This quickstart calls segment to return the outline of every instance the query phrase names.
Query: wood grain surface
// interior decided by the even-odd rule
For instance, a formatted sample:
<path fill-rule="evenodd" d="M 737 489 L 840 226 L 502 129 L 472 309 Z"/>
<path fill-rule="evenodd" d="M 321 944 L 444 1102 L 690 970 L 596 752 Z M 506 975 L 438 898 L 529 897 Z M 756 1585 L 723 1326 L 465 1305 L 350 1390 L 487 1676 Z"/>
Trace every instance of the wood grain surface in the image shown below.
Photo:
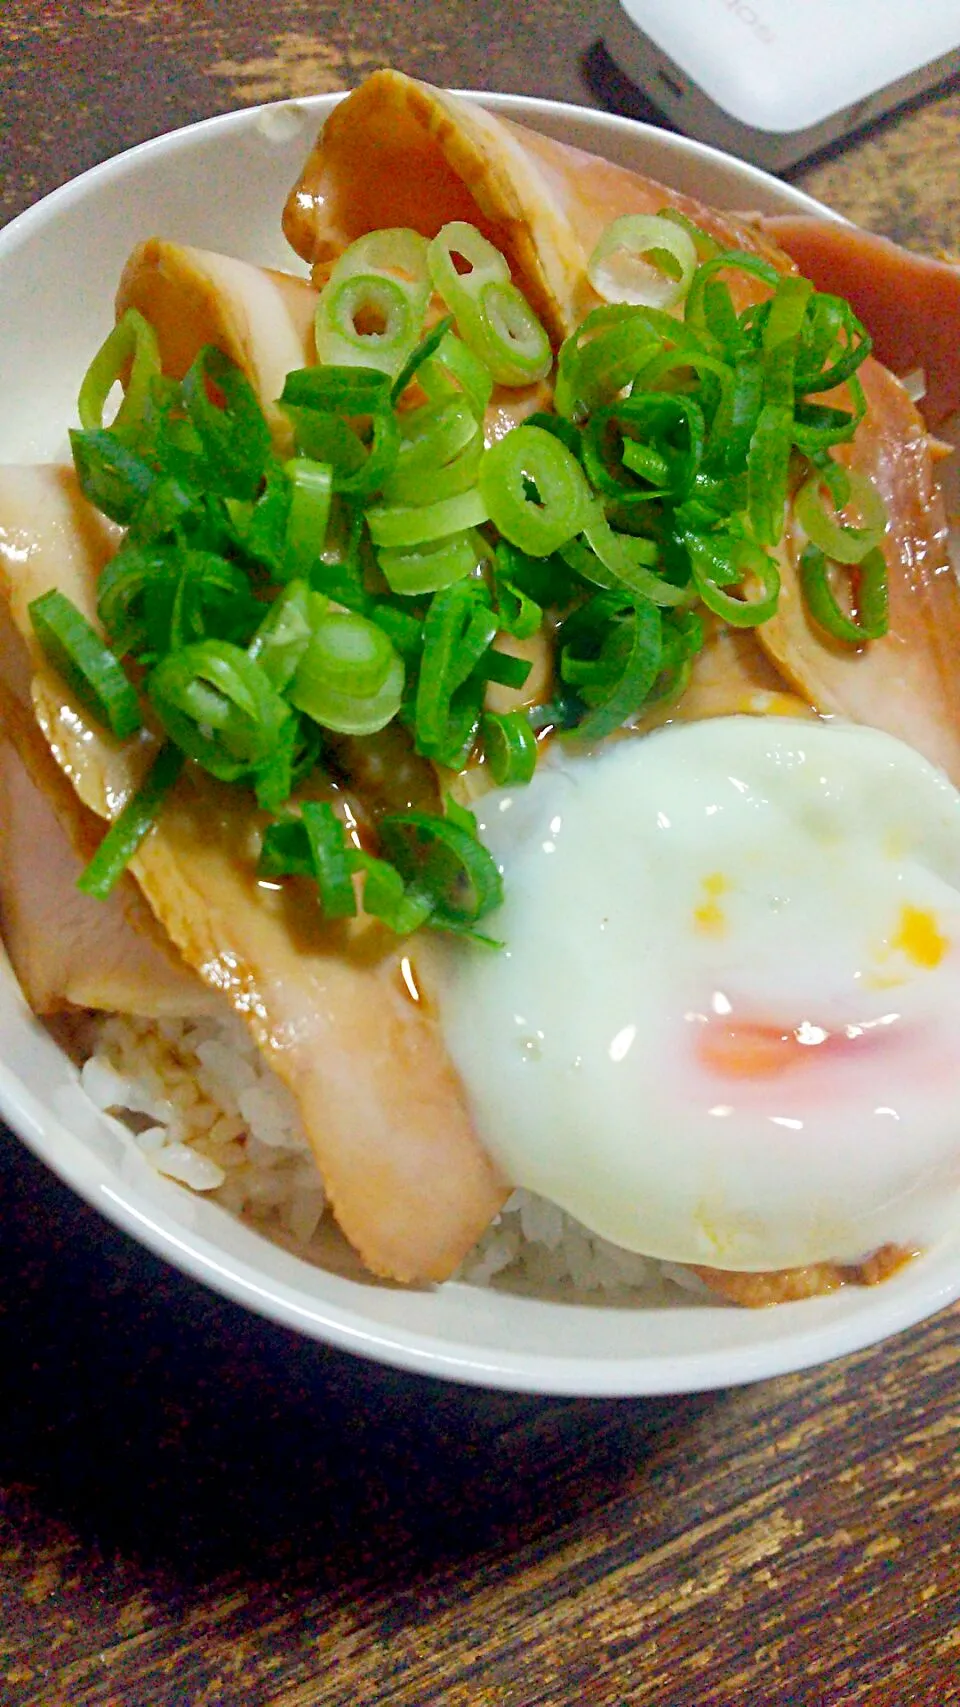
<path fill-rule="evenodd" d="M 879 1349 L 806 1374 L 728 1393 L 644 1402 L 541 1401 L 462 1390 L 370 1367 L 256 1321 L 171 1271 L 99 1220 L 0 1131 L 0 1705 L 8 1707 L 499 1707 L 643 1704 L 667 1707 L 942 1707 L 960 1700 L 960 1389 L 960 1311 L 954 1309 Z M 7 218 L 74 173 L 149 135 L 235 105 L 351 84 L 387 61 L 436 81 L 554 96 L 649 114 L 597 47 L 602 11 L 568 0 L 483 7 L 477 0 L 308 4 L 295 0 L 5 0 L 0 13 L 0 113 L 5 124 L 0 217 Z M 960 248 L 960 92 L 953 86 L 792 176 L 848 214 L 923 249 Z"/>

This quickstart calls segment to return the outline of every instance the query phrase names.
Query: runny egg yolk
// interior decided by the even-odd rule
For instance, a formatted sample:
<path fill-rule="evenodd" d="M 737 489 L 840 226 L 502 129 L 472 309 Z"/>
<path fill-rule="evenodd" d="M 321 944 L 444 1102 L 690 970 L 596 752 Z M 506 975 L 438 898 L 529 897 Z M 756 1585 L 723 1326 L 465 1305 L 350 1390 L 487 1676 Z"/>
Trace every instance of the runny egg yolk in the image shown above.
<path fill-rule="evenodd" d="M 853 726 L 738 716 L 676 726 L 572 757 L 555 747 L 526 789 L 494 792 L 479 803 L 480 831 L 503 868 L 506 901 L 489 926 L 503 950 L 459 942 L 439 949 L 430 975 L 447 1043 L 470 1098 L 480 1136 L 511 1181 L 546 1195 L 613 1242 L 661 1258 L 741 1269 L 783 1268 L 823 1261 L 855 1262 L 883 1244 L 929 1243 L 954 1215 L 960 1167 L 960 793 L 912 749 L 879 732 Z"/>

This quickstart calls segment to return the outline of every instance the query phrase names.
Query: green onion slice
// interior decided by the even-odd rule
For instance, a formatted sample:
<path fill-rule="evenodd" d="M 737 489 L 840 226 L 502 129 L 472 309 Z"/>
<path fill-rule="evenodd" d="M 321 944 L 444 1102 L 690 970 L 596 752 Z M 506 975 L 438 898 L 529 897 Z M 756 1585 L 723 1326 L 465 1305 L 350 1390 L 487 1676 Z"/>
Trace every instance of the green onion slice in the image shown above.
<path fill-rule="evenodd" d="M 831 464 L 828 470 L 815 470 L 797 492 L 794 507 L 795 516 L 811 542 L 833 561 L 851 564 L 858 563 L 881 542 L 886 529 L 886 508 L 881 496 L 869 479 L 855 470 L 845 470 L 838 464 Z M 839 512 L 852 502 L 862 519 L 860 526 L 850 525 L 839 520 Z M 828 514 L 823 497 L 825 486 L 831 493 L 835 507 L 835 515 Z"/>
<path fill-rule="evenodd" d="M 191 422 L 202 443 L 202 483 L 207 490 L 242 499 L 256 497 L 271 450 L 270 431 L 253 388 L 238 367 L 216 347 L 208 344 L 198 353 L 182 382 L 182 395 Z"/>
<path fill-rule="evenodd" d="M 482 421 L 493 391 L 494 380 L 486 366 L 453 331 L 448 331 L 440 342 L 434 355 L 426 360 L 417 373 L 420 386 L 431 401 L 440 402 L 458 396 L 464 397 L 477 420 Z"/>
<path fill-rule="evenodd" d="M 82 382 L 78 400 L 78 412 L 82 428 L 89 431 L 104 428 L 104 409 L 114 385 L 119 382 L 123 387 L 123 397 L 109 429 L 119 437 L 133 436 L 142 424 L 147 405 L 151 381 L 162 372 L 157 336 L 152 326 L 136 309 L 130 307 L 116 324 L 93 359 Z"/>
<path fill-rule="evenodd" d="M 522 425 L 511 431 L 487 450 L 480 467 L 479 488 L 491 520 L 507 540 L 532 556 L 547 556 L 581 532 L 588 517 L 592 500 L 588 483 L 577 460 L 556 437 L 540 428 Z"/>
<path fill-rule="evenodd" d="M 423 651 L 417 685 L 414 722 L 417 751 L 437 762 L 458 770 L 463 770 L 479 725 L 483 687 L 473 674 L 495 637 L 498 625 L 483 584 L 463 579 L 434 594 L 423 623 Z"/>
<path fill-rule="evenodd" d="M 148 697 L 165 730 L 182 751 L 221 781 L 237 781 L 267 759 L 289 714 L 288 706 L 272 687 L 265 672 L 246 652 L 229 642 L 208 639 L 170 653 L 158 663 L 145 683 Z"/>
<path fill-rule="evenodd" d="M 884 557 L 879 548 L 874 548 L 852 569 L 858 612 L 856 618 L 842 609 L 831 586 L 829 562 L 821 550 L 811 543 L 803 552 L 800 562 L 801 585 L 809 612 L 823 630 L 837 640 L 856 646 L 881 638 L 888 632 L 889 621 L 887 572 Z"/>
<path fill-rule="evenodd" d="M 77 886 L 83 893 L 101 901 L 108 896 L 155 822 L 164 798 L 176 782 L 184 762 L 184 755 L 175 747 L 166 744 L 160 748 L 144 780 L 107 831 L 97 850 L 78 879 Z"/>
<path fill-rule="evenodd" d="M 378 826 L 382 847 L 408 886 L 417 893 L 429 896 L 432 903 L 430 921 L 434 927 L 460 929 L 473 925 L 503 901 L 502 880 L 490 852 L 459 823 L 427 813 L 410 812 L 383 816 Z"/>
<path fill-rule="evenodd" d="M 337 260 L 320 294 L 315 317 L 315 338 L 318 361 L 322 364 L 363 365 L 378 369 L 394 377 L 399 376 L 416 345 L 430 292 L 426 239 L 406 228 L 390 228 L 369 233 L 354 242 Z"/>
<path fill-rule="evenodd" d="M 695 584 L 704 605 L 734 627 L 754 627 L 769 619 L 776 612 L 780 588 L 779 570 L 771 557 L 752 541 L 732 536 L 724 539 L 702 538 L 688 540 Z M 739 597 L 727 590 L 738 583 L 743 586 L 743 594 Z"/>
<path fill-rule="evenodd" d="M 82 613 L 59 590 L 53 589 L 29 603 L 28 612 L 37 639 L 49 662 L 70 687 L 90 715 L 118 739 L 123 740 L 138 732 L 143 725 L 137 694 L 120 663 Z"/>
<path fill-rule="evenodd" d="M 352 870 L 363 874 L 363 907 L 365 912 L 380 919 L 395 935 L 408 935 L 430 921 L 432 902 L 428 895 L 408 889 L 396 868 L 388 862 L 360 850 L 351 850 L 349 857 Z"/>
<path fill-rule="evenodd" d="M 461 530 L 438 540 L 404 550 L 397 548 L 381 548 L 378 553 L 378 561 L 386 581 L 394 593 L 409 597 L 437 591 L 473 574 L 489 555 L 490 549 L 483 537 L 473 528 Z"/>
<path fill-rule="evenodd" d="M 371 537 L 377 546 L 406 549 L 425 545 L 459 531 L 475 527 L 486 521 L 490 513 L 482 490 L 475 489 L 431 504 L 415 505 L 373 505 L 365 512 Z M 487 465 L 485 458 L 480 469 Z"/>
<path fill-rule="evenodd" d="M 293 704 L 322 726 L 344 734 L 359 735 L 372 734 L 390 722 L 400 708 L 406 672 L 402 659 L 381 626 L 358 613 L 329 613 L 317 624 L 298 664 L 287 695 Z"/>
<path fill-rule="evenodd" d="M 282 693 L 291 681 L 317 627 L 327 612 L 328 602 L 325 596 L 312 590 L 306 580 L 298 579 L 289 583 L 268 610 L 249 643 L 247 653 L 260 667 L 272 687 Z"/>
<path fill-rule="evenodd" d="M 88 501 L 113 520 L 123 525 L 131 524 L 158 479 L 157 475 L 147 462 L 131 450 L 108 429 L 86 431 L 71 430 L 69 437 L 75 469 L 81 490 Z"/>
<path fill-rule="evenodd" d="M 333 491 L 333 472 L 329 464 L 317 462 L 304 456 L 287 461 L 283 468 L 290 483 L 290 501 L 286 519 L 282 569 L 282 579 L 307 575 L 324 548 L 330 516 Z"/>
<path fill-rule="evenodd" d="M 553 362 L 548 336 L 531 307 L 512 282 L 506 258 L 473 226 L 460 220 L 445 224 L 429 246 L 428 262 L 434 287 L 457 318 L 458 331 L 467 345 L 484 364 L 496 382 L 510 386 L 525 385 L 545 376 Z M 455 257 L 467 264 L 467 271 L 458 270 Z"/>
<path fill-rule="evenodd" d="M 560 675 L 591 708 L 578 725 L 577 735 L 593 741 L 611 733 L 639 711 L 654 687 L 661 670 L 662 630 L 660 609 L 645 600 L 626 606 L 617 594 L 599 594 L 564 623 L 560 631 Z"/>
<path fill-rule="evenodd" d="M 537 741 L 528 719 L 521 710 L 504 714 L 486 713 L 481 722 L 481 734 L 485 759 L 498 786 L 528 783 L 533 777 L 537 760 Z"/>
<path fill-rule="evenodd" d="M 429 404 L 406 415 L 401 422 L 397 461 L 382 485 L 383 498 L 389 504 L 423 504 L 456 495 L 474 485 L 483 449 L 483 438 L 479 424 L 467 402 L 459 397 L 440 404 Z"/>
<path fill-rule="evenodd" d="M 664 348 L 667 332 L 658 322 L 654 311 L 623 304 L 594 309 L 561 347 L 558 358 L 554 402 L 558 415 L 579 421 L 594 408 L 610 403 Z M 683 339 L 684 327 L 664 314 L 671 339 Z"/>
<path fill-rule="evenodd" d="M 325 918 L 332 920 L 356 916 L 356 900 L 351 875 L 351 867 L 342 821 L 338 818 L 329 801 L 303 801 L 301 808 L 301 817 L 309 845 L 311 863 L 320 894 L 321 907 Z"/>
<path fill-rule="evenodd" d="M 696 245 L 686 230 L 660 216 L 628 215 L 614 220 L 603 232 L 587 263 L 587 275 L 596 292 L 608 301 L 667 309 L 675 307 L 687 294 L 698 264 Z"/>

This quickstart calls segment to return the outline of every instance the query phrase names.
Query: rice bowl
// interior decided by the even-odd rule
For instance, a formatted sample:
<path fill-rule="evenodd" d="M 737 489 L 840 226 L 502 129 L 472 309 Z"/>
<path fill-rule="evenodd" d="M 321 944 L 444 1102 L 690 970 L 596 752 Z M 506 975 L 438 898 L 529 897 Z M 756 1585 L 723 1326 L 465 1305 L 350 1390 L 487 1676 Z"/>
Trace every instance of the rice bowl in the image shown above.
<path fill-rule="evenodd" d="M 362 1279 L 341 1251 L 323 1251 L 309 1264 L 160 1177 L 148 1158 L 150 1145 L 97 1116 L 64 1056 L 29 1015 L 9 974 L 0 1007 L 3 1111 L 12 1126 L 74 1187 L 129 1231 L 188 1271 L 286 1324 L 381 1360 L 463 1380 L 534 1390 L 581 1393 L 638 1393 L 699 1389 L 794 1369 L 873 1341 L 931 1313 L 960 1291 L 960 1242 L 950 1237 L 876 1292 L 839 1294 L 754 1317 L 698 1302 L 695 1291 L 648 1304 L 570 1301 L 480 1288 L 481 1273 L 433 1292 L 402 1292 Z M 148 228 L 290 268 L 274 218 L 314 130 L 333 102 L 327 97 L 234 115 L 158 140 L 86 175 L 16 221 L 0 239 L 0 292 L 7 307 L 5 341 L 22 418 L 10 410 L 0 440 L 5 461 L 62 455 L 64 430 L 86 362 L 107 329 L 112 288 L 132 240 Z M 552 133 L 616 157 L 722 204 L 778 211 L 810 207 L 805 197 L 709 150 L 620 120 L 508 96 L 488 104 Z M 68 326 L 53 306 L 65 265 L 75 279 L 78 310 Z M 37 353 L 29 331 L 43 315 L 45 290 L 59 335 Z M 300 1222 L 284 1230 L 301 1241 L 320 1206 L 314 1186 Z M 298 1167 L 298 1143 L 273 1142 L 280 1172 Z M 116 1102 L 118 1092 L 88 1071 L 87 1087 L 100 1102 Z M 231 177 L 222 169 L 226 152 L 239 151 L 244 168 Z M 190 1157 L 172 1155 L 167 1172 L 190 1172 Z M 511 1212 L 534 1229 L 537 1211 L 528 1204 Z M 545 1249 L 562 1234 L 553 1223 L 540 1241 Z M 85 238 L 95 219 L 99 241 L 93 255 Z M 201 1037 L 209 1062 L 216 1059 L 217 1041 Z M 234 1139 L 223 1129 L 215 1140 L 227 1147 Z M 176 1150 L 177 1136 L 159 1146 Z"/>

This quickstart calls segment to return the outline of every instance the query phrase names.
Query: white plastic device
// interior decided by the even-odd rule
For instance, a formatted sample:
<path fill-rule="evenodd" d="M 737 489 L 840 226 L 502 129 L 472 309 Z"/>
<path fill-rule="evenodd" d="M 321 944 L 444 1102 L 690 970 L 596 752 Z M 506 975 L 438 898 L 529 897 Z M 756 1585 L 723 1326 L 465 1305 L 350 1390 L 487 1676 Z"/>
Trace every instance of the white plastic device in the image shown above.
<path fill-rule="evenodd" d="M 960 0 L 610 0 L 604 37 L 608 51 L 624 72 L 680 130 L 775 171 L 789 166 L 960 71 Z"/>

